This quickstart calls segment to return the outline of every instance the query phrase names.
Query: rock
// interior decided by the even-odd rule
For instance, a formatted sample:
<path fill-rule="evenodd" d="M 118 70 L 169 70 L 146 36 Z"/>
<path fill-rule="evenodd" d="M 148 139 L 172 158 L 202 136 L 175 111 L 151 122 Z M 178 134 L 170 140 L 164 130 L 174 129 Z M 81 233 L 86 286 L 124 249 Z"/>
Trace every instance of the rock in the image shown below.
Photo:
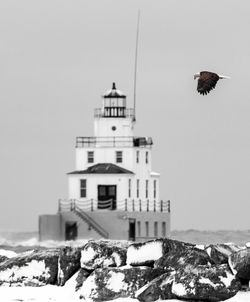
<path fill-rule="evenodd" d="M 118 245 L 118 244 L 111 241 L 89 241 L 83 248 L 81 252 L 81 267 L 89 270 L 93 270 L 97 268 L 106 267 L 118 267 L 126 265 L 126 259 L 127 249 L 124 247 Z"/>
<path fill-rule="evenodd" d="M 67 280 L 71 278 L 80 268 L 80 264 L 81 252 L 80 248 L 68 247 L 69 246 L 62 248 L 60 251 L 58 265 L 58 285 L 63 286 Z"/>
<path fill-rule="evenodd" d="M 158 300 L 164 300 L 173 299 L 177 297 L 172 293 L 172 289 L 173 277 L 175 275 L 175 271 L 165 273 L 154 279 L 152 281 L 145 285 L 136 292 L 135 296 L 139 301 L 146 302 L 150 302 Z"/>
<path fill-rule="evenodd" d="M 127 252 L 127 264 L 134 266 L 141 266 L 145 265 L 149 266 L 153 266 L 155 261 L 159 259 L 164 255 L 169 253 L 173 251 L 174 252 L 187 249 L 187 248 L 195 246 L 194 245 L 178 241 L 165 238 L 161 238 L 163 239 L 158 239 L 149 241 L 142 243 L 134 243 L 129 246 Z"/>
<path fill-rule="evenodd" d="M 123 267 L 119 268 L 99 268 L 93 271 L 91 275 L 85 281 L 79 291 L 80 297 L 86 299 L 86 300 L 90 299 L 94 301 L 106 301 L 114 299 L 121 297 L 135 297 L 135 292 L 140 288 L 153 279 L 162 274 L 162 270 L 149 268 L 150 267 Z"/>
<path fill-rule="evenodd" d="M 57 280 L 58 266 L 59 249 L 48 249 L 41 251 L 34 251 L 31 253 L 27 253 L 21 254 L 15 257 L 11 258 L 0 264 L 0 286 L 40 286 L 48 284 L 56 284 Z"/>
<path fill-rule="evenodd" d="M 228 261 L 229 263 L 229 265 L 233 273 L 239 278 L 243 279 L 250 280 L 250 249 L 247 248 L 231 254 Z"/>
<path fill-rule="evenodd" d="M 82 268 L 80 268 L 76 277 L 76 280 L 75 291 L 77 291 L 81 288 L 83 284 L 92 272 Z"/>
<path fill-rule="evenodd" d="M 165 254 L 159 259 L 156 261 L 154 267 L 157 268 L 161 268 L 167 270 L 178 270 L 181 268 L 183 268 L 188 265 L 194 265 L 192 266 L 203 265 L 209 265 L 214 264 L 213 262 L 206 252 L 203 250 L 191 247 L 191 248 L 182 249 L 174 251 L 168 252 L 170 253 Z"/>
<path fill-rule="evenodd" d="M 236 252 L 240 250 L 241 249 L 239 246 L 231 244 L 213 244 L 206 246 L 206 248 L 205 249 L 208 254 L 216 264 L 224 264 L 228 263 L 228 257 L 234 252 Z"/>
<path fill-rule="evenodd" d="M 228 265 L 215 265 L 210 267 L 198 266 L 195 268 L 192 266 L 187 266 L 182 270 L 177 271 L 174 276 L 174 280 L 172 286 L 172 293 L 179 299 L 196 300 L 210 302 L 223 301 L 232 297 L 237 293 L 240 288 L 240 283 L 231 272 Z"/>
<path fill-rule="evenodd" d="M 5 260 L 10 259 L 8 257 L 0 255 L 0 263 L 4 262 Z"/>

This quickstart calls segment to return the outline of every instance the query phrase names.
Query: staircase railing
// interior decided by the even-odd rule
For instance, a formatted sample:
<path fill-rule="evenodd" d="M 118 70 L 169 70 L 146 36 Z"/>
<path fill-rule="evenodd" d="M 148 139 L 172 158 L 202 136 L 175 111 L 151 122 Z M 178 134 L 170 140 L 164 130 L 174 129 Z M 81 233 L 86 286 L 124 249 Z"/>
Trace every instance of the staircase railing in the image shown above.
<path fill-rule="evenodd" d="M 79 217 L 87 223 L 97 232 L 104 238 L 109 238 L 109 233 L 100 225 L 93 219 L 77 206 L 75 204 L 75 206 L 71 208 L 71 211 L 75 212 Z"/>

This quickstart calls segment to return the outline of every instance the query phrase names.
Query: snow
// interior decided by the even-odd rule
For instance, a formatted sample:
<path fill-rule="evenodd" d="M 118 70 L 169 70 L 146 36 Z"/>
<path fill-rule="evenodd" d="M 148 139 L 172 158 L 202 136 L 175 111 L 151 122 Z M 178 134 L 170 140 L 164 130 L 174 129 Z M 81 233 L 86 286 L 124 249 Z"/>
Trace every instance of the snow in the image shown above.
<path fill-rule="evenodd" d="M 118 292 L 122 290 L 126 290 L 127 289 L 127 285 L 124 281 L 124 274 L 119 272 L 117 273 L 112 271 L 108 274 L 112 276 L 109 279 L 107 283 L 107 288 L 115 292 Z"/>
<path fill-rule="evenodd" d="M 250 248 L 250 242 L 246 242 L 248 243 L 245 243 L 246 248 Z"/>
<path fill-rule="evenodd" d="M 206 249 L 208 255 L 211 257 L 211 247 L 210 247 Z"/>
<path fill-rule="evenodd" d="M 231 257 L 229 257 L 228 262 L 230 268 L 234 275 L 238 274 L 237 273 L 237 271 L 233 266 L 231 259 Z"/>
<path fill-rule="evenodd" d="M 84 281 L 83 285 L 79 290 L 77 293 L 79 293 L 80 296 L 87 297 L 94 297 L 94 293 L 97 287 L 97 285 L 95 281 L 95 276 L 96 275 L 92 274 Z"/>
<path fill-rule="evenodd" d="M 81 251 L 81 267 L 83 267 L 85 263 L 87 263 L 93 260 L 97 253 L 96 252 L 92 247 L 88 247 L 88 248 Z"/>
<path fill-rule="evenodd" d="M 13 258 L 13 257 L 17 256 L 17 253 L 16 253 L 12 251 L 1 249 L 0 250 L 0 256 L 4 256 L 9 258 Z"/>
<path fill-rule="evenodd" d="M 195 245 L 195 248 L 202 250 L 206 249 L 205 248 L 205 245 L 201 244 L 199 245 Z"/>
<path fill-rule="evenodd" d="M 127 264 L 138 263 L 142 263 L 147 261 L 158 260 L 163 254 L 162 246 L 162 242 L 158 241 L 152 241 L 138 247 L 133 245 L 129 246 L 128 250 L 127 251 Z"/>
<path fill-rule="evenodd" d="M 182 296 L 186 295 L 187 292 L 185 286 L 183 284 L 174 282 L 172 286 L 172 290 L 173 294 L 177 295 L 178 296 Z"/>
<path fill-rule="evenodd" d="M 208 284 L 215 288 L 217 285 L 212 282 L 211 281 L 210 279 L 203 277 L 202 276 L 199 280 L 199 283 L 206 284 Z"/>
<path fill-rule="evenodd" d="M 230 274 L 226 272 L 227 277 L 224 277 L 220 276 L 220 278 L 221 282 L 225 284 L 226 287 L 228 287 L 232 284 L 231 283 L 235 278 L 233 274 Z"/>
<path fill-rule="evenodd" d="M 120 255 L 116 252 L 113 252 L 112 255 L 114 259 L 115 263 L 117 267 L 121 266 L 122 263 Z"/>

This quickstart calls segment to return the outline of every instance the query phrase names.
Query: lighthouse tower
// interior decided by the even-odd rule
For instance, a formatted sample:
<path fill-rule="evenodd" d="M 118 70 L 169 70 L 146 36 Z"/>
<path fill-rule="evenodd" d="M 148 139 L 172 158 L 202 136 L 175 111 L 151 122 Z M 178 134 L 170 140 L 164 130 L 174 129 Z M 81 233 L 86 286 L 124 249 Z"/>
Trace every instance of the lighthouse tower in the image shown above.
<path fill-rule="evenodd" d="M 68 198 L 59 201 L 59 210 L 57 215 L 40 215 L 40 239 L 47 239 L 103 238 L 140 240 L 168 236 L 170 232 L 170 206 L 168 201 L 160 199 L 159 173 L 152 172 L 152 158 L 151 153 L 153 142 L 152 137 L 140 136 L 134 136 L 134 130 L 135 122 L 134 109 L 127 108 L 127 103 L 126 95 L 116 88 L 116 84 L 112 83 L 112 88 L 103 95 L 101 107 L 94 110 L 94 136 L 86 137 L 76 137 L 76 153 L 75 170 L 68 174 Z M 53 224 L 53 230 L 48 226 Z"/>

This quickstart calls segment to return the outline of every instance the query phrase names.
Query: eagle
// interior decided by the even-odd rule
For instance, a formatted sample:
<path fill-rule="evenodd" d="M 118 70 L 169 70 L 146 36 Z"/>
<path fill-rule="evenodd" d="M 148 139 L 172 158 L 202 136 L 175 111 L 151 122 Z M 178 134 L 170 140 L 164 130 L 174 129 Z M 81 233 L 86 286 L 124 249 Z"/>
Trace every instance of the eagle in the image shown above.
<path fill-rule="evenodd" d="M 215 74 L 217 73 L 206 71 L 201 71 L 200 73 L 196 73 L 194 76 L 194 79 L 198 78 L 198 81 L 197 90 L 200 94 L 204 95 L 208 93 L 213 89 L 214 89 L 219 79 L 228 79 L 231 77 Z"/>

